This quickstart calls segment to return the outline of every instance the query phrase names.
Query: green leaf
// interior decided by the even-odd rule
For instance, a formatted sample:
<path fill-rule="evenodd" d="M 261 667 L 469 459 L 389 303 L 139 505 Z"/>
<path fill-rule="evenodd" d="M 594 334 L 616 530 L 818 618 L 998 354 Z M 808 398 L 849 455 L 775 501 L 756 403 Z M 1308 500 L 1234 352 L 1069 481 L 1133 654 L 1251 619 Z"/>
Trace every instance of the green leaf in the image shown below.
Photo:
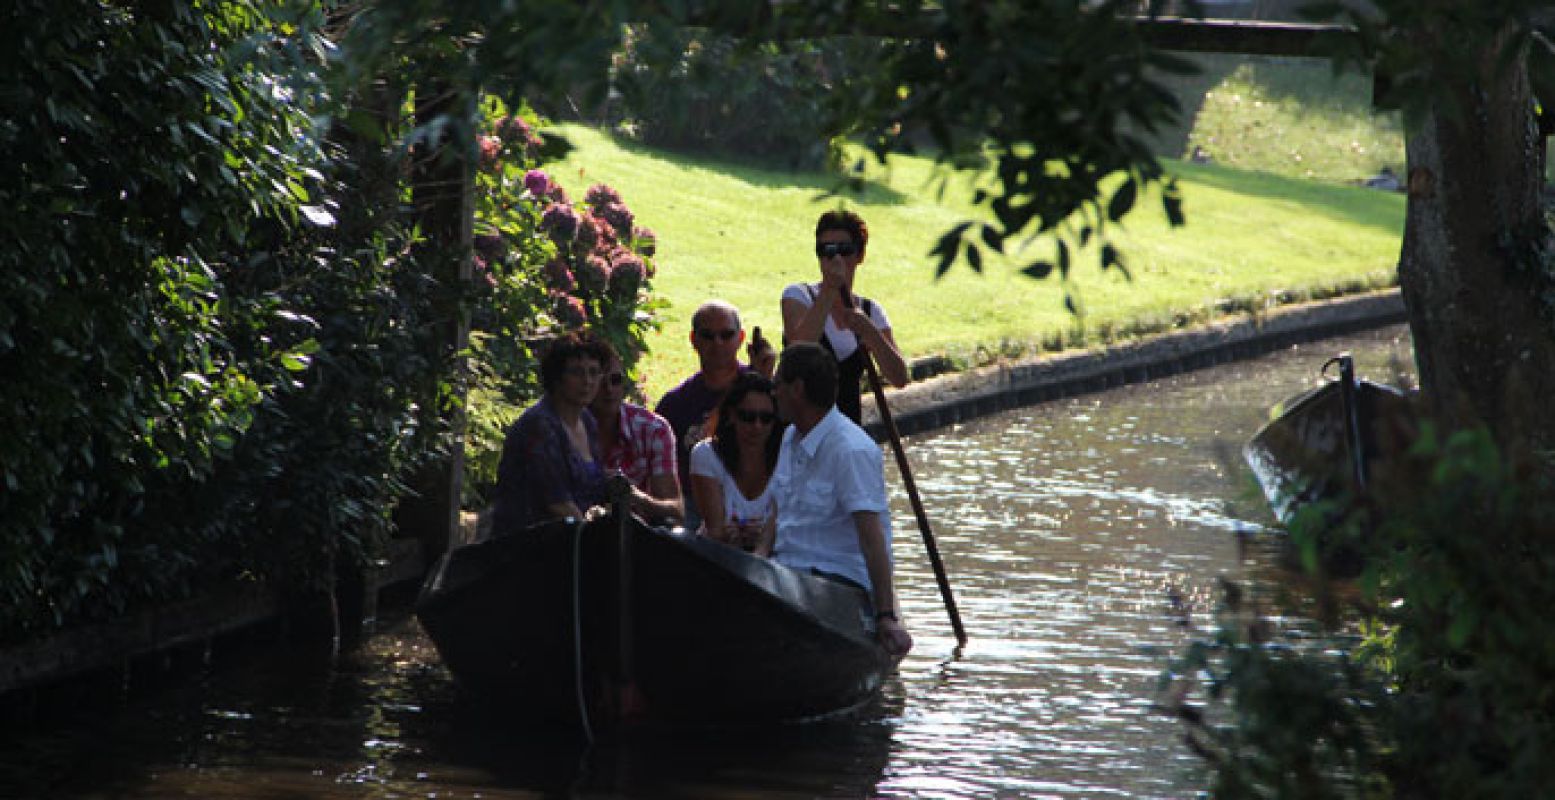
<path fill-rule="evenodd" d="M 1104 272 L 1111 267 L 1116 267 L 1125 277 L 1130 279 L 1132 277 L 1127 268 L 1120 253 L 1115 246 L 1109 243 L 1103 246 L 1100 254 L 1101 268 Z"/>
<path fill-rule="evenodd" d="M 1455 648 L 1463 648 L 1467 643 L 1470 636 L 1478 626 L 1478 616 L 1470 610 L 1464 610 L 1454 616 L 1449 626 L 1447 634 L 1448 643 Z"/>
<path fill-rule="evenodd" d="M 1180 188 L 1174 178 L 1164 182 L 1162 199 L 1163 203 L 1163 209 L 1172 227 L 1179 227 L 1185 224 L 1185 218 L 1182 208 L 1182 196 Z"/>
<path fill-rule="evenodd" d="M 1137 184 L 1131 176 L 1123 183 L 1113 195 L 1108 204 L 1108 216 L 1111 221 L 1117 222 L 1131 210 L 1135 202 L 1137 194 Z"/>
<path fill-rule="evenodd" d="M 1054 268 L 1053 263 L 1046 261 L 1036 261 L 1021 270 L 1022 274 L 1035 279 L 1045 279 L 1053 272 Z"/>
<path fill-rule="evenodd" d="M 992 250 L 998 253 L 1003 253 L 1004 236 L 995 226 L 985 224 L 982 229 L 982 238 L 984 243 Z"/>
<path fill-rule="evenodd" d="M 981 251 L 975 242 L 968 241 L 966 244 L 966 256 L 970 267 L 976 272 L 981 273 L 983 264 Z"/>

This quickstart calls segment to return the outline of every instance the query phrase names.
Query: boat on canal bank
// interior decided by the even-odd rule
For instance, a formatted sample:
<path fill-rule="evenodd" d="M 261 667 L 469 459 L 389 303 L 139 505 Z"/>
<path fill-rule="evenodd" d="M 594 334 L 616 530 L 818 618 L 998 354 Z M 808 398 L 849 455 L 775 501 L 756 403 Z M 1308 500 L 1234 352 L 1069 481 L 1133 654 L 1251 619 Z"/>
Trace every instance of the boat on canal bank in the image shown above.
<path fill-rule="evenodd" d="M 637 726 L 708 726 L 795 722 L 841 715 L 873 699 L 897 662 L 876 643 L 866 594 L 860 589 L 791 569 L 706 538 L 649 526 L 634 517 L 611 514 L 586 522 L 559 520 L 453 549 L 432 570 L 416 606 L 416 615 L 466 698 L 502 710 L 524 724 L 580 728 L 591 737 L 595 731 Z"/>

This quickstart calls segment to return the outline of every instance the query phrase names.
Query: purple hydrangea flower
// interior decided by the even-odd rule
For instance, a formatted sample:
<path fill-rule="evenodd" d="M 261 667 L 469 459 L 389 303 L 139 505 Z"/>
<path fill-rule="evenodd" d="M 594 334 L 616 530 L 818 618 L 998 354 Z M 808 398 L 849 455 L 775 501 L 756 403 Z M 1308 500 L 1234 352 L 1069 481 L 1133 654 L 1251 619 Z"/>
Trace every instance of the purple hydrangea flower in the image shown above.
<path fill-rule="evenodd" d="M 526 189 L 533 197 L 538 198 L 546 197 L 550 192 L 553 185 L 550 177 L 545 171 L 538 169 L 531 169 L 524 175 L 523 182 Z"/>

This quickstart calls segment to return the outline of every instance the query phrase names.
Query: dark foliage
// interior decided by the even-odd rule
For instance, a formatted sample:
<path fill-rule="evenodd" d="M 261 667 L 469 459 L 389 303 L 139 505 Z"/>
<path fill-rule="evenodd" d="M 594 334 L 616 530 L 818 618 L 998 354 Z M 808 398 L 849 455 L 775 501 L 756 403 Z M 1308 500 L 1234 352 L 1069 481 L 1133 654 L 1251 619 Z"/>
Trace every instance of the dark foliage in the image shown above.
<path fill-rule="evenodd" d="M 1548 754 L 1555 746 L 1555 709 L 1548 683 L 1555 670 L 1555 620 L 1546 611 L 1555 604 L 1554 503 L 1546 475 L 1535 463 L 1500 453 L 1486 430 L 1461 432 L 1440 440 L 1428 425 L 1403 464 L 1356 501 L 1307 509 L 1293 521 L 1290 533 L 1298 547 L 1317 551 L 1309 573 L 1317 592 L 1294 610 L 1253 602 L 1242 585 L 1228 584 L 1216 631 L 1199 637 L 1163 680 L 1163 707 L 1185 721 L 1190 744 L 1214 766 L 1215 795 L 1226 797 L 1298 796 L 1501 797 L 1540 796 L 1555 776 Z M 1322 550 L 1337 541 L 1360 549 L 1366 567 L 1355 581 L 1333 582 L 1321 575 Z M 1323 626 L 1297 635 L 1275 622 L 1314 616 Z"/>
<path fill-rule="evenodd" d="M 7 108 L 0 139 L 9 166 L 0 193 L 8 210 L 0 229 L 0 374 L 6 375 L 0 433 L 0 641 L 114 614 L 141 603 L 183 596 L 204 585 L 241 576 L 301 583 L 328 580 L 335 555 L 358 559 L 384 530 L 401 472 L 437 439 L 408 436 L 412 394 L 442 381 L 447 369 L 416 358 L 427 291 L 388 226 L 348 241 L 328 229 L 342 197 L 309 113 L 324 100 L 313 68 L 322 49 L 310 11 L 259 3 L 23 3 L 7 19 L 0 91 Z"/>

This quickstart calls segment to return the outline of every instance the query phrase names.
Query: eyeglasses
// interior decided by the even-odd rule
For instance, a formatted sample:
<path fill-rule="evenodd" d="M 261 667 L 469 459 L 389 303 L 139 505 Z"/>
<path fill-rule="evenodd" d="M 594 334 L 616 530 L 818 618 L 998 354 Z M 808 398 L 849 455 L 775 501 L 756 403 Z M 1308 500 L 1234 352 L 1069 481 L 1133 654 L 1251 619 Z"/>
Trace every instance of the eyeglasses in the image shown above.
<path fill-rule="evenodd" d="M 759 411 L 753 411 L 745 409 L 735 409 L 735 413 L 737 420 L 750 424 L 758 423 L 763 424 L 771 424 L 776 420 L 776 416 L 773 412 Z"/>
<path fill-rule="evenodd" d="M 594 380 L 598 379 L 605 373 L 597 367 L 570 367 L 563 371 L 566 376 L 584 378 L 588 380 Z"/>
<path fill-rule="evenodd" d="M 699 338 L 705 341 L 712 341 L 716 338 L 720 339 L 724 341 L 729 341 L 739 334 L 739 329 L 727 329 L 720 331 L 716 331 L 709 329 L 699 329 L 695 332 Z"/>
<path fill-rule="evenodd" d="M 605 377 L 610 386 L 621 386 L 625 381 L 625 377 L 623 373 L 608 373 Z"/>
<path fill-rule="evenodd" d="M 823 260 L 835 256 L 850 257 L 859 252 L 859 248 L 852 242 L 817 242 L 815 249 L 817 257 Z"/>

